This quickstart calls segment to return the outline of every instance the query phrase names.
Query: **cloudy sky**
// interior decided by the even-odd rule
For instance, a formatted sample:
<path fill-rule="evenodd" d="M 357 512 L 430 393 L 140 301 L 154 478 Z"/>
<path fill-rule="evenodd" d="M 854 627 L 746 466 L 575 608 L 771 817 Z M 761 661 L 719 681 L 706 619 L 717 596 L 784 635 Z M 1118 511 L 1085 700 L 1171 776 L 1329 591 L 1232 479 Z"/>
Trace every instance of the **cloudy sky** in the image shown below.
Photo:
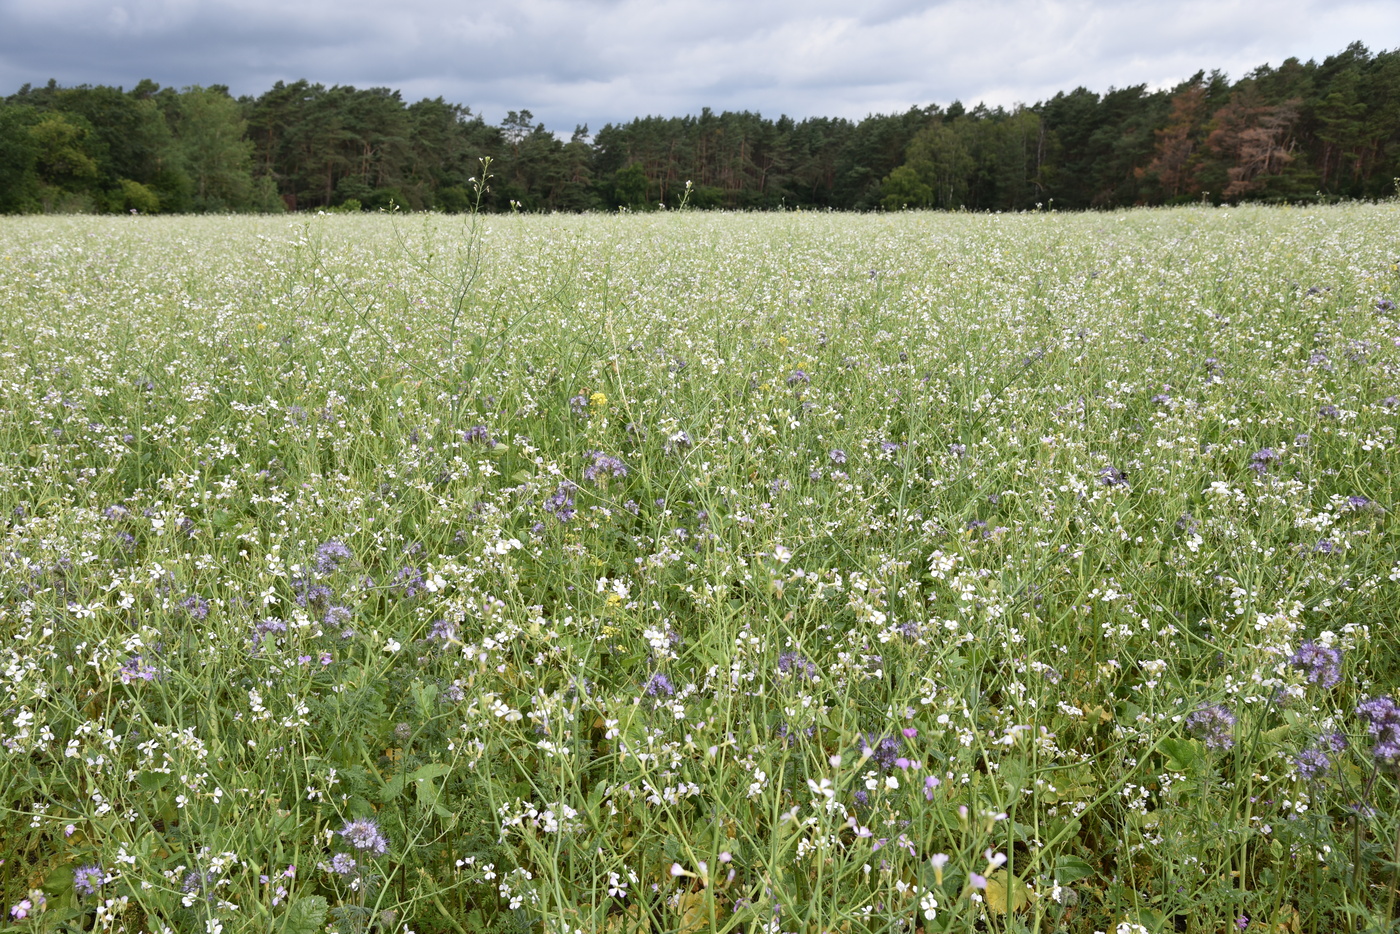
<path fill-rule="evenodd" d="M 697 113 L 701 107 L 756 110 L 768 115 L 860 117 L 935 102 L 1031 103 L 1080 84 L 1097 91 L 1133 84 L 1169 86 L 1203 69 L 1221 68 L 1232 77 L 1291 56 L 1321 59 L 1358 39 L 1375 51 L 1400 47 L 1400 0 L 973 0 L 456 0 L 0 0 L 0 94 L 55 78 L 62 84 L 132 84 L 146 76 L 166 85 L 225 84 L 236 94 L 259 94 L 279 79 L 398 88 L 408 100 L 439 96 L 468 105 L 494 124 L 510 109 L 528 108 L 551 129 L 566 132 L 579 122 L 598 127 L 640 115 Z"/>

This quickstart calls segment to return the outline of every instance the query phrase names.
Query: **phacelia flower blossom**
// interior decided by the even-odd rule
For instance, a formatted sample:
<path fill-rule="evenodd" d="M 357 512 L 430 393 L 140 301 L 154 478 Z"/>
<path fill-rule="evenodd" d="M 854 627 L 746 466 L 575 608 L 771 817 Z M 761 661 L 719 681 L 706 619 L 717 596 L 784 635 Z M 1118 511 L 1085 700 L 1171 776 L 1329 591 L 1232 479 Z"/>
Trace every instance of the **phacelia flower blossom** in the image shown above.
<path fill-rule="evenodd" d="M 458 627 L 456 623 L 447 619 L 438 619 L 432 623 L 428 638 L 431 641 L 446 643 L 457 641 Z"/>
<path fill-rule="evenodd" d="M 866 733 L 858 738 L 858 750 L 862 757 L 868 757 L 887 770 L 895 768 L 903 743 L 902 738 L 895 735 L 880 737 L 873 733 Z"/>
<path fill-rule="evenodd" d="M 608 455 L 600 451 L 588 451 L 584 456 L 593 462 L 583 470 L 583 475 L 586 480 L 602 483 L 610 476 L 619 478 L 627 476 L 628 468 L 619 458 Z"/>
<path fill-rule="evenodd" d="M 388 841 L 381 832 L 376 822 L 370 819 L 362 819 L 353 821 L 348 821 L 338 833 L 343 837 L 346 843 L 355 849 L 366 852 L 370 855 L 382 855 L 388 852 Z"/>
<path fill-rule="evenodd" d="M 486 425 L 476 425 L 465 430 L 462 435 L 463 442 L 471 444 L 482 444 L 490 448 L 494 448 L 498 442 L 490 435 L 489 430 Z"/>
<path fill-rule="evenodd" d="M 330 588 L 321 584 L 317 584 L 306 586 L 304 582 L 293 582 L 293 587 L 296 592 L 296 601 L 299 606 L 317 609 L 329 606 L 334 596 Z"/>
<path fill-rule="evenodd" d="M 1127 481 L 1125 474 L 1118 468 L 1112 465 L 1108 465 L 1099 472 L 1099 481 L 1104 485 L 1112 487 L 1125 485 Z"/>
<path fill-rule="evenodd" d="M 321 575 L 327 575 L 336 571 L 342 562 L 349 560 L 352 556 L 350 550 L 341 541 L 331 540 L 320 545 L 316 550 L 314 560 L 316 574 Z"/>
<path fill-rule="evenodd" d="M 1255 452 L 1251 457 L 1251 461 L 1249 467 L 1257 473 L 1262 474 L 1268 470 L 1271 464 L 1277 460 L 1279 455 L 1274 449 L 1265 447 Z"/>
<path fill-rule="evenodd" d="M 1295 773 L 1299 779 L 1309 781 L 1322 777 L 1327 773 L 1331 766 L 1331 760 L 1323 750 L 1315 748 L 1302 750 L 1293 760 Z"/>
<path fill-rule="evenodd" d="M 199 621 L 205 620 L 209 612 L 209 603 L 197 595 L 191 595 L 179 602 L 179 607 L 192 619 Z"/>
<path fill-rule="evenodd" d="M 1324 688 L 1331 688 L 1340 682 L 1342 654 L 1339 650 L 1309 640 L 1303 643 L 1289 660 L 1291 665 L 1303 671 L 1308 682 L 1319 685 Z"/>
<path fill-rule="evenodd" d="M 675 693 L 675 689 L 669 678 L 663 672 L 657 672 L 652 674 L 643 687 L 644 694 L 651 697 L 664 696 L 670 696 Z"/>
<path fill-rule="evenodd" d="M 123 684 L 130 684 L 134 681 L 141 680 L 149 682 L 156 679 L 158 672 L 156 668 L 146 663 L 141 655 L 137 654 L 131 656 L 119 671 L 119 678 Z"/>
<path fill-rule="evenodd" d="M 787 377 L 786 381 L 789 386 L 802 385 L 809 385 L 811 381 L 809 376 L 803 369 L 796 369 Z"/>
<path fill-rule="evenodd" d="M 1223 750 L 1232 748 L 1234 744 L 1233 729 L 1238 719 L 1223 705 L 1214 705 L 1201 708 L 1186 717 L 1185 726 L 1189 733 L 1204 742 L 1207 748 Z"/>
<path fill-rule="evenodd" d="M 355 874 L 358 868 L 356 860 L 349 853 L 337 853 L 332 858 L 329 864 L 326 868 L 332 873 L 347 877 Z"/>
<path fill-rule="evenodd" d="M 95 895 L 105 882 L 105 873 L 100 865 L 94 864 L 80 867 L 74 870 L 74 890 L 83 895 Z"/>
<path fill-rule="evenodd" d="M 786 652 L 779 655 L 777 663 L 777 671 L 782 674 L 792 674 L 797 677 L 809 679 L 816 679 L 818 672 L 817 666 L 795 652 Z"/>
<path fill-rule="evenodd" d="M 847 463 L 847 456 L 845 451 L 841 449 L 834 449 L 829 452 L 829 457 L 832 462 L 839 465 Z"/>
<path fill-rule="evenodd" d="M 568 522 L 576 513 L 574 494 L 578 489 L 577 485 L 568 480 L 563 480 L 552 495 L 546 499 L 543 509 L 561 523 Z"/>
<path fill-rule="evenodd" d="M 1357 715 L 1366 722 L 1368 731 L 1376 739 L 1372 754 L 1378 762 L 1392 763 L 1400 758 L 1400 709 L 1389 696 L 1380 696 L 1365 701 L 1356 708 Z"/>
<path fill-rule="evenodd" d="M 405 566 L 399 570 L 390 586 L 404 598 L 414 598 L 423 587 L 425 582 L 422 573 L 417 567 Z"/>

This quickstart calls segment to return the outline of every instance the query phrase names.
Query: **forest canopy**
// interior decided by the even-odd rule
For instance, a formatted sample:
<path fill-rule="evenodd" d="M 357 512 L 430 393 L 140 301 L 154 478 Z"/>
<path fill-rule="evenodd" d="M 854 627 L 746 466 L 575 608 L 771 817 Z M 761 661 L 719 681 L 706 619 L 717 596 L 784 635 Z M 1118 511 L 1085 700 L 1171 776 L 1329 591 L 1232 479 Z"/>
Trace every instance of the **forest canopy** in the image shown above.
<path fill-rule="evenodd" d="M 1324 60 L 1261 66 L 1232 83 L 1220 72 L 1199 73 L 1173 88 L 1150 91 L 1144 83 L 1099 93 L 1080 87 L 1026 107 L 933 105 L 861 119 L 767 117 L 746 111 L 635 119 L 596 131 L 579 125 L 566 141 L 525 110 L 511 111 L 497 125 L 442 97 L 407 103 L 397 90 L 281 81 L 258 97 L 233 97 L 224 85 L 167 88 L 145 79 L 129 90 L 100 85 L 24 87 L 0 103 L 0 212 L 269 212 L 316 209 L 363 210 L 522 211 L 650 210 L 662 207 L 860 210 L 926 208 L 975 210 L 1084 209 L 1194 202 L 1288 202 L 1379 198 L 1395 193 L 1400 161 L 1400 50 L 1375 53 L 1356 43 Z M 492 178 L 477 202 L 482 157 L 490 158 Z"/>

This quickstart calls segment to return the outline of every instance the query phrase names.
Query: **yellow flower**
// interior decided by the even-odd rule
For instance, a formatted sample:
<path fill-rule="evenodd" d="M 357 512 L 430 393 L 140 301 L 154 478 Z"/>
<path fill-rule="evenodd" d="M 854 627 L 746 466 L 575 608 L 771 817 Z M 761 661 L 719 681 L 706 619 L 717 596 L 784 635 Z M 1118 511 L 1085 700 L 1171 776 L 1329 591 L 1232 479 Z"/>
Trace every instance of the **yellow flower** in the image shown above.
<path fill-rule="evenodd" d="M 608 401 L 607 397 L 602 391 L 596 391 L 591 394 L 589 400 L 591 405 L 597 408 L 600 408 L 606 405 Z"/>

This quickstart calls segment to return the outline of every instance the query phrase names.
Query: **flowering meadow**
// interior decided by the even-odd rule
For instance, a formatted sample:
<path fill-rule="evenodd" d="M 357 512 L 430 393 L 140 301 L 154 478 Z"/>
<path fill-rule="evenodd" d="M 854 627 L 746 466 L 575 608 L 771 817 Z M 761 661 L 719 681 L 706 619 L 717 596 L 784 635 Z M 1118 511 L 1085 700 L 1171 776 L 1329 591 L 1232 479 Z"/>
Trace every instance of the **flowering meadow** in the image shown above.
<path fill-rule="evenodd" d="M 1308 208 L 1199 207 L 1084 215 L 873 214 L 11 218 L 0 233 L 0 930 L 338 934 L 853 934 L 879 931 L 1308 932 L 1396 930 L 1400 868 L 1400 538 L 1396 531 L 1400 364 L 1400 203 Z"/>

